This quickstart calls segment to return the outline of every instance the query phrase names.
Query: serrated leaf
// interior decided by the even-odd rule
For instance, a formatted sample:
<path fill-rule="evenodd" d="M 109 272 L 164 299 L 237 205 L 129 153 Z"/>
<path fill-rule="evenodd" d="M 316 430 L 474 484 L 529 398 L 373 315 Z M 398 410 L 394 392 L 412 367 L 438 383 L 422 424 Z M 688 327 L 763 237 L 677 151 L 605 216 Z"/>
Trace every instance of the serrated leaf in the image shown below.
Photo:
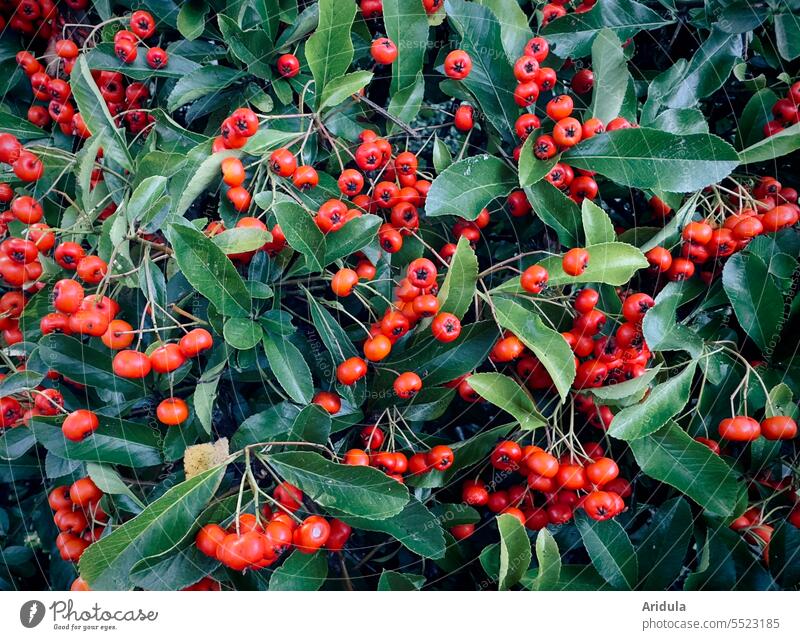
<path fill-rule="evenodd" d="M 498 158 L 484 154 L 463 159 L 451 165 L 434 179 L 427 196 L 425 208 L 427 216 L 432 217 L 446 215 L 458 216 L 468 220 L 474 220 L 489 203 L 496 198 L 506 195 L 516 187 L 517 181 L 516 175 L 503 161 Z"/>
<path fill-rule="evenodd" d="M 225 465 L 208 470 L 189 480 L 172 487 L 135 517 L 114 530 L 111 534 L 92 544 L 82 555 L 79 564 L 80 574 L 94 590 L 125 590 L 131 587 L 129 572 L 137 561 L 144 556 L 156 555 L 176 546 L 194 532 L 196 519 L 218 488 L 225 471 Z"/>
<path fill-rule="evenodd" d="M 584 512 L 576 512 L 575 521 L 582 540 L 593 565 L 600 575 L 610 584 L 617 589 L 628 590 L 633 589 L 636 584 L 638 572 L 637 558 L 633 547 L 627 534 L 620 524 L 614 520 L 597 521 L 590 519 Z"/>
<path fill-rule="evenodd" d="M 515 516 L 508 514 L 502 514 L 497 517 L 497 523 L 500 536 L 500 561 L 498 579 L 499 590 L 506 590 L 518 583 L 530 564 L 532 556 L 531 547 L 525 528 Z"/>

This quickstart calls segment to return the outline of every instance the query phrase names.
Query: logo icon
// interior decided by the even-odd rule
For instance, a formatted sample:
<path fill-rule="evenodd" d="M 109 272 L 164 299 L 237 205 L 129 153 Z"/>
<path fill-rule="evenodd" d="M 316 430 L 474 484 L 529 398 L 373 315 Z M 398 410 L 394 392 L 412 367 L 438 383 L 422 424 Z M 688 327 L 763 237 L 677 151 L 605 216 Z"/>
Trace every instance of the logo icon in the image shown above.
<path fill-rule="evenodd" d="M 45 607 L 43 603 L 37 600 L 31 600 L 26 602 L 21 606 L 20 613 L 20 620 L 23 626 L 27 628 L 34 628 L 42 622 L 45 614 Z"/>

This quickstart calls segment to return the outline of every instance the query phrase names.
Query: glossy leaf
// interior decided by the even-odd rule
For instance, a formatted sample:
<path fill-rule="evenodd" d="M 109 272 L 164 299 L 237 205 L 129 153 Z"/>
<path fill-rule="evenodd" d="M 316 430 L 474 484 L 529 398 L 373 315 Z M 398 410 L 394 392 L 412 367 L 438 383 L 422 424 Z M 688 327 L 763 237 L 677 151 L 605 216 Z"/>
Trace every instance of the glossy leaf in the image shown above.
<path fill-rule="evenodd" d="M 509 514 L 502 514 L 497 517 L 497 523 L 500 536 L 500 561 L 498 583 L 500 590 L 506 590 L 518 583 L 529 566 L 532 557 L 531 546 L 525 528 L 517 518 Z"/>
<path fill-rule="evenodd" d="M 529 394 L 514 379 L 499 373 L 477 373 L 470 376 L 469 381 L 470 386 L 484 399 L 515 417 L 523 430 L 533 430 L 547 423 L 545 419 L 537 409 Z"/>
<path fill-rule="evenodd" d="M 269 335 L 264 335 L 262 342 L 270 367 L 277 381 L 286 392 L 296 403 L 310 403 L 313 393 L 313 382 L 310 370 L 300 350 L 293 344 L 287 340 L 277 340 Z"/>
<path fill-rule="evenodd" d="M 353 47 L 350 32 L 356 12 L 355 0 L 319 0 L 319 19 L 317 29 L 307 41 L 305 47 L 305 54 L 315 82 L 317 96 L 321 96 L 331 81 L 345 74 L 353 58 Z"/>
<path fill-rule="evenodd" d="M 478 272 L 478 259 L 467 238 L 461 237 L 458 242 L 456 250 L 450 261 L 445 278 L 438 293 L 439 308 L 440 312 L 452 313 L 461 319 L 469 308 L 475 295 Z"/>
<path fill-rule="evenodd" d="M 446 215 L 454 215 L 473 221 L 485 207 L 494 199 L 508 194 L 518 183 L 513 171 L 501 159 L 487 155 L 480 155 L 464 159 L 451 165 L 434 179 L 427 197 L 425 209 L 427 216 L 432 217 Z"/>
<path fill-rule="evenodd" d="M 607 582 L 617 589 L 632 589 L 636 584 L 638 572 L 637 558 L 629 538 L 622 526 L 615 520 L 596 521 L 591 519 L 580 510 L 574 518 L 583 543 L 596 570 Z"/>

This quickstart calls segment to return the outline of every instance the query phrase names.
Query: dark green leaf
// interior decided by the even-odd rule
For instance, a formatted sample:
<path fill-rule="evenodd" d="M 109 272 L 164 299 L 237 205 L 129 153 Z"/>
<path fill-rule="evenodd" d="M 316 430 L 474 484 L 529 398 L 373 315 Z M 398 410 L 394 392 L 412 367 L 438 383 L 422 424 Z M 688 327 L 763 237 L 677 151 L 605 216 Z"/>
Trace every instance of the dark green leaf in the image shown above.
<path fill-rule="evenodd" d="M 327 552 L 321 551 L 311 554 L 303 553 L 296 549 L 271 576 L 269 584 L 269 591 L 315 591 L 320 589 L 326 580 L 328 572 Z"/>
<path fill-rule="evenodd" d="M 173 112 L 179 108 L 209 94 L 215 94 L 230 86 L 243 78 L 245 74 L 238 70 L 223 66 L 215 65 L 209 65 L 197 68 L 179 79 L 168 96 L 166 105 L 167 111 Z"/>
<path fill-rule="evenodd" d="M 723 286 L 739 322 L 743 329 L 765 354 L 771 351 L 778 340 L 783 323 L 783 318 L 779 312 L 783 307 L 784 302 L 782 293 L 769 274 L 767 266 L 759 255 L 749 252 L 738 252 L 728 260 L 723 269 Z"/>
<path fill-rule="evenodd" d="M 469 308 L 475 294 L 478 272 L 478 259 L 467 238 L 462 236 L 458 242 L 456 250 L 450 261 L 446 276 L 439 291 L 438 298 L 440 311 L 452 313 L 461 319 Z"/>
<path fill-rule="evenodd" d="M 243 280 L 230 260 L 214 243 L 201 232 L 187 226 L 175 224 L 170 226 L 170 238 L 178 264 L 184 276 L 197 291 L 209 300 L 221 314 L 245 318 L 251 312 L 251 300 Z"/>
<path fill-rule="evenodd" d="M 546 180 L 541 180 L 523 189 L 536 215 L 548 226 L 555 230 L 561 243 L 567 246 L 573 246 L 578 245 L 581 237 L 581 214 L 580 209 L 576 203 L 566 196 L 556 187 Z"/>
<path fill-rule="evenodd" d="M 223 329 L 223 336 L 228 344 L 236 349 L 243 350 L 251 349 L 257 345 L 262 338 L 263 332 L 260 324 L 248 318 L 230 317 L 225 323 Z"/>
<path fill-rule="evenodd" d="M 637 553 L 639 560 L 639 587 L 645 590 L 659 591 L 668 589 L 681 573 L 684 561 L 692 535 L 693 518 L 689 505 L 684 499 L 678 497 L 664 503 L 655 511 L 651 522 L 641 533 L 641 538 L 637 546 Z"/>
<path fill-rule="evenodd" d="M 315 81 L 316 95 L 320 97 L 332 80 L 345 74 L 352 61 L 354 51 L 350 33 L 356 11 L 355 0 L 319 0 L 319 19 L 316 31 L 306 42 L 305 51 L 307 62 Z"/>
<path fill-rule="evenodd" d="M 636 554 L 627 534 L 621 525 L 614 520 L 596 521 L 589 518 L 584 512 L 580 511 L 575 514 L 575 521 L 585 547 L 593 565 L 600 575 L 611 585 L 616 589 L 627 590 L 633 589 L 636 584 L 638 572 L 638 566 Z"/>
<path fill-rule="evenodd" d="M 800 148 L 800 123 L 796 123 L 772 135 L 756 142 L 739 153 L 739 156 L 741 164 L 753 164 L 768 161 L 791 153 Z"/>
<path fill-rule="evenodd" d="M 538 571 L 535 578 L 530 585 L 524 585 L 533 590 L 550 590 L 555 588 L 559 582 L 562 568 L 561 558 L 557 543 L 548 529 L 544 528 L 537 533 L 535 548 L 538 567 Z"/>
<path fill-rule="evenodd" d="M 114 374 L 112 368 L 112 355 L 102 352 L 85 345 L 73 337 L 61 334 L 48 334 L 41 338 L 39 344 L 39 355 L 49 368 L 58 372 L 82 384 L 93 387 L 101 388 L 128 394 L 142 392 L 143 385 L 128 379 L 119 377 Z"/>
<path fill-rule="evenodd" d="M 732 172 L 739 162 L 737 151 L 722 139 L 710 134 L 692 134 L 680 135 L 643 127 L 618 130 L 596 135 L 578 144 L 563 155 L 563 161 L 577 168 L 594 170 L 623 185 L 640 188 L 650 188 L 683 193 L 697 190 L 720 181 Z"/>
<path fill-rule="evenodd" d="M 612 437 L 628 441 L 643 437 L 657 431 L 686 406 L 689 399 L 692 381 L 696 367 L 696 361 L 692 360 L 681 373 L 654 387 L 645 399 L 639 403 L 625 408 L 615 415 L 608 432 Z"/>
<path fill-rule="evenodd" d="M 500 535 L 500 562 L 498 580 L 499 590 L 506 590 L 518 583 L 528 568 L 532 557 L 531 546 L 524 526 L 515 516 L 508 514 L 502 514 L 497 517 L 498 528 Z"/>
<path fill-rule="evenodd" d="M 64 419 L 39 417 L 31 421 L 30 426 L 38 442 L 55 455 L 65 459 L 112 464 L 118 464 L 134 468 L 158 465 L 162 463 L 158 433 L 149 427 L 142 424 L 105 416 L 98 414 L 99 428 L 90 436 L 79 442 L 70 441 L 65 438 L 60 426 Z"/>
<path fill-rule="evenodd" d="M 267 359 L 274 375 L 278 382 L 293 401 L 300 403 L 309 403 L 313 395 L 313 382 L 310 370 L 300 350 L 293 344 L 287 340 L 275 340 L 271 335 L 264 335 L 262 340 Z"/>
<path fill-rule="evenodd" d="M 721 457 L 714 453 L 704 445 L 694 440 L 677 423 L 671 422 L 657 432 L 629 443 L 634 456 L 642 471 L 651 477 L 674 487 L 714 514 L 721 515 L 731 515 L 736 504 L 739 486 L 733 471 Z"/>
<path fill-rule="evenodd" d="M 277 221 L 285 235 L 288 245 L 305 256 L 310 267 L 317 271 L 323 269 L 318 259 L 326 253 L 326 241 L 325 237 L 309 213 L 296 203 L 288 201 L 283 201 L 275 204 L 273 208 Z"/>
<path fill-rule="evenodd" d="M 516 174 L 499 158 L 483 154 L 467 158 L 451 165 L 434 179 L 427 197 L 425 208 L 427 216 L 455 215 L 473 221 L 485 207 L 494 199 L 506 195 L 517 186 Z"/>
<path fill-rule="evenodd" d="M 421 575 L 405 573 L 384 569 L 379 579 L 378 586 L 378 591 L 418 591 L 425 581 L 425 577 Z"/>
<path fill-rule="evenodd" d="M 583 13 L 571 13 L 548 24 L 540 34 L 546 38 L 555 54 L 562 58 L 578 58 L 589 54 L 592 42 L 597 34 L 604 28 L 610 28 L 623 42 L 640 31 L 660 28 L 672 22 L 662 18 L 659 14 L 644 5 L 632 0 L 607 0 L 595 4 L 590 11 Z"/>
<path fill-rule="evenodd" d="M 116 126 L 112 118 L 104 100 L 92 76 L 85 55 L 80 55 L 77 60 L 70 75 L 70 85 L 72 89 L 72 96 L 87 127 L 94 136 L 102 137 L 105 156 L 117 163 L 125 169 L 132 170 L 133 162 L 127 147 L 124 135 Z"/>
<path fill-rule="evenodd" d="M 537 409 L 530 395 L 513 379 L 501 373 L 474 373 L 469 379 L 470 386 L 484 399 L 515 417 L 523 430 L 533 430 L 546 424 L 546 420 Z"/>
<path fill-rule="evenodd" d="M 486 118 L 505 140 L 512 141 L 514 136 L 514 126 L 519 110 L 513 98 L 513 93 L 516 82 L 510 64 L 504 55 L 501 27 L 497 19 L 490 9 L 481 5 L 463 0 L 445 0 L 445 10 L 448 20 L 461 37 L 460 48 L 470 55 L 473 65 L 471 72 L 460 84 L 473 94 Z"/>
<path fill-rule="evenodd" d="M 317 453 L 309 452 L 285 452 L 268 456 L 269 463 L 277 473 L 301 489 L 314 501 L 324 507 L 328 507 L 354 516 L 380 520 L 398 514 L 408 502 L 408 493 L 405 487 L 373 467 L 351 466 L 330 462 Z"/>
<path fill-rule="evenodd" d="M 518 303 L 508 298 L 494 297 L 493 302 L 498 323 L 513 333 L 532 351 L 545 367 L 562 399 L 566 399 L 576 373 L 574 357 L 568 344 L 561 334 L 545 326 L 539 316 L 532 313 Z"/>
<path fill-rule="evenodd" d="M 81 575 L 94 590 L 125 590 L 131 587 L 130 571 L 136 562 L 144 556 L 156 555 L 174 547 L 193 533 L 197 517 L 217 490 L 226 469 L 221 466 L 209 470 L 168 490 L 159 498 L 152 503 L 140 514 L 90 546 L 82 555 L 79 566 Z"/>

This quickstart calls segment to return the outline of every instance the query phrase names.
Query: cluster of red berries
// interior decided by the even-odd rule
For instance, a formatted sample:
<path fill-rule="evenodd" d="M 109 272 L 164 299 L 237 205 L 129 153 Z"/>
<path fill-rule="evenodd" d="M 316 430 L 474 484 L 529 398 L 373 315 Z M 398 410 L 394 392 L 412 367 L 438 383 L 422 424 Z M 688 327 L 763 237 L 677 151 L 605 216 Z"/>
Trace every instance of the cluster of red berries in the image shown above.
<path fill-rule="evenodd" d="M 762 556 L 764 563 L 769 565 L 769 547 L 775 527 L 767 521 L 763 509 L 753 505 L 728 526 L 733 530 L 742 533 L 746 541 L 750 544 L 761 546 Z M 796 492 L 791 491 L 795 505 L 789 513 L 786 520 L 795 527 L 800 529 L 800 504 Z M 786 477 L 783 482 L 771 483 L 771 487 L 777 491 L 784 491 L 790 488 L 790 478 Z"/>
<path fill-rule="evenodd" d="M 262 507 L 260 515 L 243 513 L 226 529 L 217 524 L 208 524 L 201 528 L 195 539 L 196 548 L 209 557 L 215 558 L 225 566 L 237 571 L 258 570 L 273 564 L 289 549 L 294 548 L 303 553 L 314 553 L 323 548 L 329 551 L 341 551 L 350 536 L 351 527 L 337 519 L 328 520 L 318 515 L 311 515 L 301 521 L 294 514 L 303 506 L 304 494 L 300 489 L 284 481 L 276 487 L 273 493 L 274 500 L 281 508 L 274 512 L 267 506 Z"/>
<path fill-rule="evenodd" d="M 360 430 L 359 437 L 364 449 L 351 449 L 345 452 L 343 460 L 344 464 L 355 466 L 372 466 L 382 471 L 399 482 L 404 483 L 404 474 L 415 475 L 423 474 L 435 470 L 444 471 L 451 467 L 454 461 L 454 453 L 451 448 L 445 445 L 437 445 L 426 452 L 417 452 L 410 456 L 398 451 L 381 451 L 385 438 L 384 431 L 375 425 L 370 425 Z"/>
<path fill-rule="evenodd" d="M 368 337 L 363 346 L 365 357 L 372 362 L 382 361 L 391 351 L 392 345 L 408 333 L 421 318 L 436 316 L 431 326 L 432 331 L 437 340 L 450 343 L 459 336 L 461 329 L 460 321 L 452 314 L 447 313 L 439 314 L 439 305 L 435 294 L 438 271 L 434 263 L 425 258 L 418 258 L 408 265 L 406 278 L 402 281 L 398 290 L 399 305 L 387 309 L 382 319 L 371 326 Z M 352 357 L 337 365 L 337 379 L 341 384 L 352 385 L 367 374 L 367 362 L 359 357 Z M 393 384 L 395 393 L 401 398 L 409 399 L 422 389 L 422 381 L 419 375 L 413 372 L 405 372 L 398 375 Z M 331 284 L 336 295 L 349 295 L 359 279 L 359 273 L 347 268 L 336 273 Z"/>
<path fill-rule="evenodd" d="M 243 107 L 236 110 L 221 123 L 220 130 L 220 135 L 215 138 L 213 145 L 213 153 L 225 149 L 238 149 L 244 146 L 249 138 L 253 136 L 258 130 L 259 126 L 259 120 L 257 115 L 249 108 Z"/>
<path fill-rule="evenodd" d="M 121 30 L 114 35 L 114 53 L 124 64 L 133 64 L 137 59 L 139 51 L 138 46 L 140 42 L 147 47 L 147 51 L 145 57 L 146 62 L 150 68 L 157 69 L 164 68 L 168 63 L 168 54 L 162 48 L 157 46 L 149 47 L 144 43 L 156 33 L 156 26 L 154 18 L 148 11 L 138 10 L 131 13 L 130 24 L 130 30 Z"/>
<path fill-rule="evenodd" d="M 59 10 L 54 0 L 20 0 L 16 1 L 4 0 L 0 5 L 0 32 L 4 31 L 7 27 L 25 36 L 47 40 L 57 31 L 61 22 Z M 72 10 L 82 10 L 88 7 L 90 0 L 66 0 L 65 4 Z"/>
<path fill-rule="evenodd" d="M 800 209 L 797 190 L 790 187 L 784 187 L 773 177 L 762 177 L 750 192 L 740 186 L 737 191 L 731 191 L 729 197 L 732 213 L 723 209 L 703 220 L 689 222 L 682 230 L 682 243 L 679 256 L 674 256 L 664 247 L 655 247 L 647 252 L 646 256 L 654 273 L 663 274 L 671 281 L 681 281 L 691 278 L 700 267 L 699 275 L 707 285 L 720 274 L 725 259 L 746 247 L 751 240 L 759 235 L 771 233 L 793 226 L 800 218 Z"/>
<path fill-rule="evenodd" d="M 9 133 L 0 133 L 0 162 L 10 165 L 17 178 L 24 182 L 35 182 L 41 178 L 44 172 L 44 166 L 39 157 L 24 148 L 16 136 Z M 6 203 L 12 198 L 13 192 L 7 183 L 0 183 L 0 203 Z M 23 219 L 20 220 L 24 223 L 31 224 Z"/>
<path fill-rule="evenodd" d="M 48 504 L 54 512 L 54 521 L 60 532 L 56 539 L 56 544 L 62 559 L 71 562 L 77 562 L 87 547 L 100 538 L 104 529 L 108 522 L 108 516 L 98 504 L 104 494 L 88 476 L 77 480 L 70 486 L 60 486 L 53 489 L 48 496 Z"/>
<path fill-rule="evenodd" d="M 765 136 L 769 137 L 796 123 L 800 122 L 800 81 L 792 84 L 787 91 L 786 96 L 776 101 L 771 110 L 774 119 L 765 124 L 763 130 Z"/>
<path fill-rule="evenodd" d="M 606 520 L 614 517 L 626 509 L 623 498 L 631 496 L 629 481 L 619 477 L 619 469 L 615 461 L 606 456 L 601 445 L 597 443 L 584 444 L 586 455 L 582 463 L 570 454 L 557 457 L 535 445 L 522 446 L 511 439 L 497 443 L 491 454 L 490 461 L 493 468 L 508 475 L 516 473 L 526 477 L 525 483 L 491 491 L 489 485 L 480 479 L 466 480 L 462 486 L 462 500 L 468 505 L 486 507 L 493 513 L 514 515 L 525 526 L 532 530 L 540 530 L 549 524 L 560 525 L 570 522 L 576 509 L 583 509 L 591 519 Z M 463 524 L 452 528 L 451 533 L 458 539 L 466 538 L 474 532 L 475 524 Z"/>

